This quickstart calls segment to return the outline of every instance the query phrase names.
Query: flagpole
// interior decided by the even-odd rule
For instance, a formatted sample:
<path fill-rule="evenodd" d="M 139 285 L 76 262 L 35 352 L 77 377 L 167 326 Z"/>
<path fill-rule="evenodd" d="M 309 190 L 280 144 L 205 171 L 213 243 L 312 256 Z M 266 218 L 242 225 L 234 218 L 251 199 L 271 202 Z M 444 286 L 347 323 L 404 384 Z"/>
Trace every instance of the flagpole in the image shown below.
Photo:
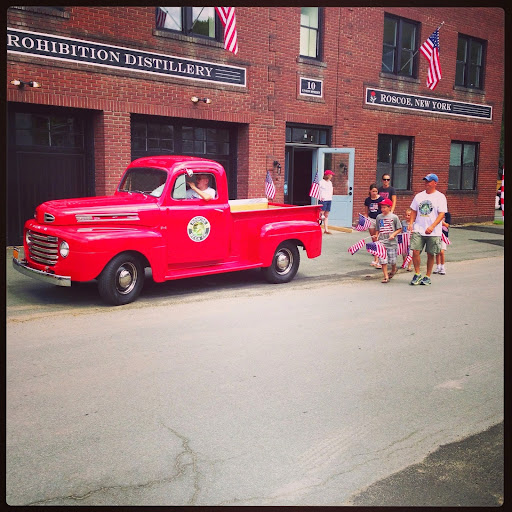
<path fill-rule="evenodd" d="M 419 51 L 419 47 L 404 65 L 403 65 L 401 69 L 404 69 L 409 63 L 416 55 Z M 445 22 L 443 21 L 437 28 L 434 32 L 442 27 Z"/>

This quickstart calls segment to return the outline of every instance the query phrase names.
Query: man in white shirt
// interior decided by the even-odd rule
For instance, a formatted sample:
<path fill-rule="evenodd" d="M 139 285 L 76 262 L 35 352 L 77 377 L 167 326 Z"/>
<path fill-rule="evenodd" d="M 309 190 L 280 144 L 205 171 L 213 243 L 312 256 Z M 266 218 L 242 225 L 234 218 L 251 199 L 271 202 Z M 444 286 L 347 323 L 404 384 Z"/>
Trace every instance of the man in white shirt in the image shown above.
<path fill-rule="evenodd" d="M 216 193 L 214 189 L 209 186 L 209 178 L 208 174 L 196 174 L 196 184 L 192 181 L 188 182 L 190 189 L 186 193 L 186 199 L 196 198 L 200 198 L 208 201 L 215 198 Z"/>
<path fill-rule="evenodd" d="M 447 210 L 447 201 L 445 195 L 436 190 L 438 181 L 438 177 L 435 173 L 430 173 L 422 179 L 426 182 L 426 189 L 415 196 L 410 206 L 412 211 L 408 227 L 409 232 L 411 232 L 410 244 L 410 248 L 413 252 L 413 262 L 415 270 L 415 274 L 412 279 L 411 285 L 431 285 L 430 275 L 431 275 L 436 254 L 440 252 L 441 248 L 442 221 Z M 421 252 L 425 246 L 427 254 L 427 268 L 425 278 L 420 273 Z"/>

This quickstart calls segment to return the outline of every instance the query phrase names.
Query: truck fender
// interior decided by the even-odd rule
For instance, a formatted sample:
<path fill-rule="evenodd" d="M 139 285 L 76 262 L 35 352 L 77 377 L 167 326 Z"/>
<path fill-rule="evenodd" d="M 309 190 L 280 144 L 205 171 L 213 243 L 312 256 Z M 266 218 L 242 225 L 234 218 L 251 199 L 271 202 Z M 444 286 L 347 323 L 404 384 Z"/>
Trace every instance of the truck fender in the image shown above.
<path fill-rule="evenodd" d="M 302 246 L 306 251 L 309 258 L 313 258 L 319 256 L 321 252 L 321 229 L 317 222 L 296 220 L 298 221 L 273 222 L 263 225 L 260 232 L 260 240 L 259 255 L 264 267 L 268 266 L 272 263 L 273 256 L 277 248 L 282 242 L 287 241 L 293 242 L 296 246 Z"/>

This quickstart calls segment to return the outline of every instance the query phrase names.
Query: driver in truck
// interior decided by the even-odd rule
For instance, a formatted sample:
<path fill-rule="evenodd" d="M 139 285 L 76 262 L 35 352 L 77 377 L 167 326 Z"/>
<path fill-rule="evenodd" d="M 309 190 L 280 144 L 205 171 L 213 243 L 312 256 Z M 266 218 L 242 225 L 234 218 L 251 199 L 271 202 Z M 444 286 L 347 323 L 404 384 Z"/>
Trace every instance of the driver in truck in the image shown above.
<path fill-rule="evenodd" d="M 209 178 L 208 174 L 196 174 L 195 177 L 195 183 L 191 180 L 188 181 L 190 188 L 186 193 L 187 199 L 196 198 L 200 198 L 208 201 L 215 198 L 216 193 L 214 189 L 209 186 Z"/>

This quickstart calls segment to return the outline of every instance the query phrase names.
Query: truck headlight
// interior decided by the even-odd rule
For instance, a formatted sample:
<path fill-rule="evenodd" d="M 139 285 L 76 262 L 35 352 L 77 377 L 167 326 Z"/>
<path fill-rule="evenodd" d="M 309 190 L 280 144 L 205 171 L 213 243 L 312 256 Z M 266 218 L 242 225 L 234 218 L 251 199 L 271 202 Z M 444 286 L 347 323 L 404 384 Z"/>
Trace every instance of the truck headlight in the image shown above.
<path fill-rule="evenodd" d="M 60 254 L 63 258 L 66 258 L 68 256 L 69 252 L 69 246 L 67 242 L 66 241 L 62 241 L 59 246 L 59 250 Z"/>

